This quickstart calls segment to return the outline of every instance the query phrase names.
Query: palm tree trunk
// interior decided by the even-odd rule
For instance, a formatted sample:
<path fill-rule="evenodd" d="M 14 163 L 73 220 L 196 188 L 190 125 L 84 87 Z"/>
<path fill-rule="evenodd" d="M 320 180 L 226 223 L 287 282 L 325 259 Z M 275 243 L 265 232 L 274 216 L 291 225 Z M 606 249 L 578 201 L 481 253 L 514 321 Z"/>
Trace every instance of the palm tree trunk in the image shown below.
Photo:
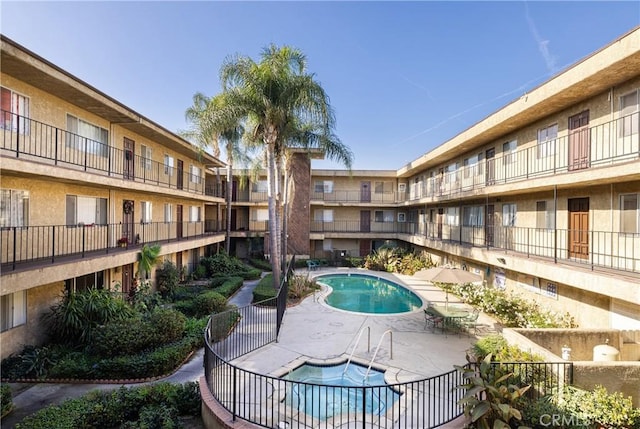
<path fill-rule="evenodd" d="M 276 178 L 277 174 L 275 158 L 275 149 L 274 144 L 267 143 L 266 153 L 267 159 L 268 203 L 269 223 L 269 232 L 270 254 L 274 284 L 274 288 L 279 288 L 281 273 L 280 266 L 280 255 L 278 252 L 279 245 L 278 232 L 278 222 L 276 202 Z"/>
<path fill-rule="evenodd" d="M 227 159 L 228 163 L 227 174 L 227 187 L 226 198 L 227 202 L 226 231 L 225 247 L 227 254 L 230 254 L 231 226 L 232 202 L 232 191 L 233 187 L 232 185 L 233 157 L 234 156 L 230 155 L 232 149 L 229 144 L 227 147 Z"/>

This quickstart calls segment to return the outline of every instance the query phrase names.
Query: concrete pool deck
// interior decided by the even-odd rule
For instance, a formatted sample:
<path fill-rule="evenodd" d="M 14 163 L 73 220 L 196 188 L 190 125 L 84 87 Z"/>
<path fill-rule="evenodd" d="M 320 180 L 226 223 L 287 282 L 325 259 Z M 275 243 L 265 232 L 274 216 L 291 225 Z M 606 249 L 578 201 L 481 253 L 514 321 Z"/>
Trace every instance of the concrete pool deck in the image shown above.
<path fill-rule="evenodd" d="M 387 370 L 386 379 L 388 383 L 405 382 L 438 375 L 452 370 L 454 365 L 466 364 L 465 353 L 478 338 L 464 332 L 460 334 L 435 332 L 425 326 L 423 307 L 413 312 L 389 315 L 376 315 L 347 312 L 330 307 L 324 303 L 323 296 L 327 293 L 323 287 L 323 291 L 308 297 L 299 304 L 288 308 L 283 321 L 278 341 L 234 360 L 233 363 L 245 369 L 267 375 L 280 376 L 306 362 L 326 364 L 345 362 L 353 351 L 353 361 L 368 365 L 373 360 L 373 367 Z M 404 275 L 345 268 L 339 269 L 326 268 L 309 272 L 298 270 L 297 275 L 307 275 L 311 278 L 334 273 L 346 274 L 350 273 L 367 274 L 387 279 L 408 287 L 421 297 L 425 303 L 431 302 L 437 304 L 445 303 L 446 293 L 428 282 Z M 484 327 L 482 333 L 495 332 L 495 321 L 482 314 L 478 322 Z M 449 296 L 449 305 L 461 305 L 455 297 Z M 368 331 L 370 327 L 370 347 L 368 347 Z M 374 354 L 379 343 L 380 347 L 374 359 Z M 357 344 L 358 336 L 364 330 Z"/>

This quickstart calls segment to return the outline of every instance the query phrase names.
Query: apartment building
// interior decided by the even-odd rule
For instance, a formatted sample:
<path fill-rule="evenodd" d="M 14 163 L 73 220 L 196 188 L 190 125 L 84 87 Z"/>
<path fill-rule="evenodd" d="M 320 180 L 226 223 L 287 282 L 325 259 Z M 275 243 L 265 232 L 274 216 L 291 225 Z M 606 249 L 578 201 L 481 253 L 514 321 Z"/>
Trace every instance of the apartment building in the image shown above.
<path fill-rule="evenodd" d="M 387 242 L 429 252 L 434 260 L 481 273 L 486 282 L 536 300 L 542 307 L 571 314 L 581 327 L 640 328 L 640 29 L 635 29 L 475 124 L 448 141 L 397 170 L 375 171 L 308 170 L 305 179 L 309 184 L 308 196 L 293 206 L 295 213 L 289 220 L 309 219 L 307 231 L 310 244 L 288 252 L 337 261 L 346 256 L 364 256 Z M 245 224 L 247 235 L 262 236 L 267 224 L 266 195 L 246 212 L 249 218 L 261 222 L 259 231 L 249 222 Z M 239 210 L 245 203 L 237 202 L 233 205 Z"/>
<path fill-rule="evenodd" d="M 200 151 L 178 136 L 2 35 L 1 42 L 1 101 L 0 148 L 1 176 L 0 188 L 1 316 L 0 351 L 3 358 L 29 344 L 44 340 L 41 317 L 65 292 L 81 290 L 92 286 L 108 288 L 127 294 L 134 282 L 137 258 L 143 244 L 161 244 L 161 257 L 187 269 L 207 253 L 216 250 L 225 237 L 219 222 L 223 201 L 216 185 L 215 169 L 225 166 L 220 160 Z"/>

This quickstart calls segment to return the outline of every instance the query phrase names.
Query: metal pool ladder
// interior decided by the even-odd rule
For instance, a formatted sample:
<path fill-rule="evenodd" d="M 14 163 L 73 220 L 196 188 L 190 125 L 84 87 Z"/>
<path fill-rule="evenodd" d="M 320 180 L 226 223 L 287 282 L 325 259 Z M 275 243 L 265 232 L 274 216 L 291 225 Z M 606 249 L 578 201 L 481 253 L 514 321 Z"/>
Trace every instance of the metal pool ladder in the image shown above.
<path fill-rule="evenodd" d="M 389 333 L 390 335 L 390 359 L 393 359 L 393 347 L 392 343 L 393 333 L 391 329 L 389 329 L 384 332 L 380 338 L 379 342 L 365 374 L 363 381 L 366 381 L 372 366 L 380 347 L 383 339 L 386 334 Z"/>
<path fill-rule="evenodd" d="M 361 338 L 362 334 L 366 328 L 368 332 L 368 348 L 367 352 L 370 352 L 370 342 L 371 330 L 370 326 L 367 326 L 362 328 L 359 333 L 356 341 L 351 352 L 346 365 L 343 371 L 343 375 L 345 374 L 350 363 L 352 359 L 354 353 Z"/>

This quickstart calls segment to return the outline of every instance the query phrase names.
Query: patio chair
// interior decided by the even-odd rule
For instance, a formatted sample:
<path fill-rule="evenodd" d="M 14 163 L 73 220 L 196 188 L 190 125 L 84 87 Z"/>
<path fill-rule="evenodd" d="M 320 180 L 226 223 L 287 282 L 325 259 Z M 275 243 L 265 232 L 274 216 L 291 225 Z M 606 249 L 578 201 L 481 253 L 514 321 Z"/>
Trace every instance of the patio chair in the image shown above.
<path fill-rule="evenodd" d="M 470 333 L 471 329 L 473 329 L 473 334 L 476 335 L 477 333 L 478 321 L 480 310 L 476 308 L 477 309 L 474 309 L 472 313 L 461 321 L 464 328 L 465 329 Z"/>
<path fill-rule="evenodd" d="M 429 307 L 424 309 L 425 317 L 425 330 L 430 325 L 433 333 L 438 326 L 442 330 L 444 330 L 444 318 L 440 316 L 429 311 Z"/>
<path fill-rule="evenodd" d="M 306 261 L 307 265 L 309 271 L 313 271 L 318 269 L 320 267 L 320 263 L 318 261 L 309 259 L 311 260 L 309 260 Z"/>

